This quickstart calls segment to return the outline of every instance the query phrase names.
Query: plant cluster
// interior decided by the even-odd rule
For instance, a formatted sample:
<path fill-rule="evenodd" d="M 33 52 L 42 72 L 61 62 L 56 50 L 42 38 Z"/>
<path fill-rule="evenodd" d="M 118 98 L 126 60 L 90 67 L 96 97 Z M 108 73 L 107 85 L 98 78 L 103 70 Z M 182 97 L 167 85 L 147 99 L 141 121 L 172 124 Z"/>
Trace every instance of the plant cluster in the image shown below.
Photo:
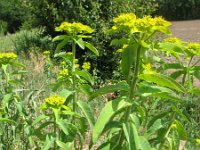
<path fill-rule="evenodd" d="M 2 149 L 12 149 L 16 148 L 33 149 L 71 149 L 80 150 L 85 149 L 139 150 L 168 149 L 173 150 L 187 148 L 199 148 L 199 134 L 189 134 L 198 130 L 191 129 L 190 126 L 197 126 L 200 118 L 195 118 L 194 112 L 192 112 L 189 104 L 190 98 L 198 99 L 200 90 L 194 85 L 194 81 L 200 79 L 199 61 L 200 49 L 200 43 L 188 43 L 176 38 L 169 38 L 162 41 L 156 41 L 154 37 L 158 32 L 167 35 L 171 35 L 169 28 L 170 23 L 161 17 L 154 17 L 148 16 L 138 17 L 132 13 L 126 14 L 122 14 L 113 19 L 113 26 L 108 30 L 108 34 L 112 34 L 116 38 L 111 41 L 111 45 L 116 48 L 119 56 L 120 66 L 118 66 L 122 77 L 118 82 L 106 85 L 99 88 L 95 88 L 95 79 L 89 72 L 92 63 L 86 61 L 79 63 L 79 59 L 77 59 L 78 49 L 83 51 L 88 50 L 99 57 L 99 52 L 89 41 L 92 37 L 94 31 L 91 27 L 78 22 L 64 22 L 55 29 L 61 34 L 52 39 L 57 43 L 54 57 L 57 58 L 59 66 L 53 76 L 52 64 L 49 50 L 43 53 L 46 57 L 46 69 L 48 78 L 53 78 L 47 82 L 51 88 L 51 91 L 39 107 L 38 113 L 35 109 L 31 115 L 30 101 L 23 98 L 22 90 L 16 92 L 16 81 L 22 79 L 24 71 L 18 69 L 16 73 L 10 73 L 7 66 L 15 66 L 22 67 L 24 66 L 15 62 L 16 54 L 6 53 L 0 54 L 1 76 L 2 83 L 1 88 L 2 97 L 0 119 L 0 125 L 4 131 L 0 132 L 1 145 Z M 93 102 L 98 101 L 97 98 L 114 92 L 113 99 L 105 103 L 98 113 L 91 107 Z M 166 62 L 165 56 L 172 57 L 174 62 Z M 166 73 L 169 69 L 174 70 L 166 75 Z M 20 145 L 16 143 L 20 140 Z M 160 58 L 156 55 L 159 54 Z"/>

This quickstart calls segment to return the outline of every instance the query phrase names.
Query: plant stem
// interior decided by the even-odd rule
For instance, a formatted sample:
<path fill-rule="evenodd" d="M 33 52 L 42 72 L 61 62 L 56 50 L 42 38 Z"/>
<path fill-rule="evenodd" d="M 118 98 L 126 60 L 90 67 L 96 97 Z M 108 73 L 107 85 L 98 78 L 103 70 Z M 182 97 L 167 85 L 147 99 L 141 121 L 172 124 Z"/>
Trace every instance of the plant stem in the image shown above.
<path fill-rule="evenodd" d="M 141 46 L 140 44 L 137 50 L 136 59 L 134 70 L 134 75 L 131 83 L 131 87 L 129 97 L 130 101 L 132 99 L 134 94 L 137 81 L 138 77 L 140 62 L 140 58 Z"/>
<path fill-rule="evenodd" d="M 138 77 L 139 70 L 140 64 L 140 56 L 141 48 L 142 48 L 140 44 L 137 49 L 136 60 L 134 70 L 134 75 L 130 86 L 131 86 L 129 95 L 128 100 L 128 101 L 132 100 L 133 97 L 135 92 L 135 89 Z M 129 107 L 125 113 L 125 122 L 127 122 L 129 118 L 129 115 L 131 112 L 132 107 Z M 124 137 L 124 132 L 122 132 L 120 133 L 120 137 L 119 144 L 121 145 L 123 143 Z"/>
<path fill-rule="evenodd" d="M 72 74 L 73 88 L 74 93 L 73 94 L 73 102 L 72 100 L 73 105 L 73 109 L 74 113 L 76 109 L 76 103 L 75 105 L 76 99 L 76 94 L 75 89 L 76 91 L 76 81 L 75 77 L 76 79 L 75 74 L 75 65 L 76 51 L 76 44 L 74 40 L 72 42 L 72 51 L 73 55 L 72 66 Z"/>
<path fill-rule="evenodd" d="M 186 84 L 185 83 L 186 77 L 188 74 L 188 81 L 190 84 L 190 75 L 188 71 L 190 69 L 190 65 L 194 56 L 191 56 L 191 57 L 187 65 L 187 72 L 184 73 L 182 80 L 182 85 Z"/>
<path fill-rule="evenodd" d="M 55 138 L 54 143 L 54 150 L 56 150 L 56 136 L 57 138 L 56 133 L 56 117 L 54 113 L 54 134 Z"/>

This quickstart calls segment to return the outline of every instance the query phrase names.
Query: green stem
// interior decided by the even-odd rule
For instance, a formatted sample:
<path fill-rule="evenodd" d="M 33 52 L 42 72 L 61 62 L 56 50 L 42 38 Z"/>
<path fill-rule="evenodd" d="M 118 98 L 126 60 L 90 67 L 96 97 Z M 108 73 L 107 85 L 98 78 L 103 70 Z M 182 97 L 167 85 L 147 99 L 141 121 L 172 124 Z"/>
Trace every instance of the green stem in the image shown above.
<path fill-rule="evenodd" d="M 190 69 L 190 65 L 194 56 L 191 56 L 190 60 L 187 65 L 187 72 L 184 73 L 182 80 L 182 85 L 184 85 L 186 80 L 186 76 L 188 75 L 188 79 L 189 79 L 189 75 L 190 77 L 188 70 Z M 189 80 L 189 82 L 190 82 L 190 81 Z"/>
<path fill-rule="evenodd" d="M 131 85 L 130 92 L 129 96 L 128 101 L 132 100 L 132 99 L 134 95 L 137 81 L 138 77 L 139 70 L 140 64 L 140 58 L 141 48 L 142 48 L 140 44 L 139 47 L 137 49 L 136 60 L 134 70 L 134 74 L 130 87 Z M 125 113 L 125 122 L 127 122 L 129 118 L 129 114 L 131 113 L 131 108 L 133 107 L 129 107 Z M 124 138 L 124 134 L 122 131 L 120 134 L 120 138 L 119 142 L 120 140 L 119 144 L 121 145 L 123 142 Z"/>
<path fill-rule="evenodd" d="M 136 61 L 134 69 L 134 74 L 133 79 L 131 83 L 131 87 L 129 97 L 130 101 L 132 99 L 134 94 L 137 81 L 138 77 L 139 70 L 140 64 L 140 59 L 141 45 L 140 45 L 137 50 L 136 59 Z"/>
<path fill-rule="evenodd" d="M 196 61 L 192 66 L 193 67 L 197 65 L 200 61 L 200 59 Z"/>
<path fill-rule="evenodd" d="M 72 101 L 73 105 L 73 109 L 74 113 L 76 109 L 76 103 L 75 105 L 76 99 L 76 91 L 75 93 L 76 88 L 76 84 L 75 69 L 75 65 L 76 51 L 76 44 L 74 40 L 73 39 L 72 46 L 73 59 L 72 62 L 72 74 L 73 88 L 74 93 L 73 94 L 73 103 Z"/>
<path fill-rule="evenodd" d="M 54 150 L 56 150 L 56 136 L 57 138 L 56 133 L 56 129 L 57 131 L 56 126 L 56 117 L 54 113 L 54 134 L 55 138 L 54 143 Z"/>

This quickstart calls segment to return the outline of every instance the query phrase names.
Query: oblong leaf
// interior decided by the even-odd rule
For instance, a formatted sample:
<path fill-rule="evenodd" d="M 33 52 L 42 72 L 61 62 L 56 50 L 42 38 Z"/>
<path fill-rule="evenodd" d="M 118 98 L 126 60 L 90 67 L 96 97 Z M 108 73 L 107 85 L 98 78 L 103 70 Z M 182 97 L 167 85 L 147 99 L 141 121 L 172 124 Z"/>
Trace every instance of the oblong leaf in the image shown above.
<path fill-rule="evenodd" d="M 114 85 L 108 85 L 101 88 L 95 91 L 90 97 L 90 99 L 92 99 L 96 97 L 100 96 L 104 94 L 111 93 L 119 90 L 124 91 L 129 91 L 129 86 L 125 81 L 121 81 L 123 82 L 120 82 Z"/>
<path fill-rule="evenodd" d="M 163 86 L 176 90 L 180 92 L 185 92 L 185 88 L 180 84 L 177 82 L 172 78 L 162 74 L 142 74 L 138 76 L 140 77 L 139 78 L 143 80 L 155 83 L 159 85 Z"/>
<path fill-rule="evenodd" d="M 116 114 L 121 110 L 123 109 L 131 106 L 131 103 L 128 102 L 122 99 L 118 99 L 108 102 L 102 110 L 97 120 L 93 129 L 92 140 L 94 144 L 97 141 L 105 127 L 108 122 L 111 121 L 112 117 Z"/>
<path fill-rule="evenodd" d="M 91 44 L 87 42 L 85 42 L 85 47 L 86 47 L 90 50 L 96 55 L 99 56 L 99 53 L 97 49 Z"/>
<path fill-rule="evenodd" d="M 95 119 L 93 114 L 89 106 L 86 102 L 80 101 L 77 102 L 78 105 L 81 109 L 86 117 L 86 119 L 87 119 L 89 123 L 91 128 L 93 128 L 93 127 L 95 124 Z"/>
<path fill-rule="evenodd" d="M 82 71 L 76 71 L 75 74 L 80 75 L 78 76 L 82 77 L 92 85 L 94 84 L 94 79 L 93 78 L 88 71 L 84 70 L 80 70 Z"/>

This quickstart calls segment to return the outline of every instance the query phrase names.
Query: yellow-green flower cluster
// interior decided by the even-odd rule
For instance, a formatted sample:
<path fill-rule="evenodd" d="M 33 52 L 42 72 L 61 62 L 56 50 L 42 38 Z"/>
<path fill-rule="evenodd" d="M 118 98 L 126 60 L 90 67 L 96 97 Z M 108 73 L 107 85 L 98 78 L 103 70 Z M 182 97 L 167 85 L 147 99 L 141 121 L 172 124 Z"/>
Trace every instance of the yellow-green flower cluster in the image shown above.
<path fill-rule="evenodd" d="M 148 34 L 151 34 L 152 32 L 159 31 L 165 33 L 167 33 L 168 29 L 171 24 L 171 23 L 167 21 L 161 17 L 157 17 L 153 18 L 150 16 L 145 16 L 142 18 L 137 18 L 134 13 L 129 13 L 127 14 L 123 14 L 113 19 L 113 21 L 115 24 L 112 28 L 111 32 L 112 31 L 119 31 L 123 30 L 128 31 L 129 35 L 130 34 L 137 32 L 144 32 Z"/>
<path fill-rule="evenodd" d="M 50 105 L 56 107 L 62 106 L 64 104 L 65 100 L 63 97 L 56 95 L 52 96 L 51 96 L 47 98 L 45 98 L 45 102 Z"/>
<path fill-rule="evenodd" d="M 146 63 L 148 64 L 142 64 L 142 66 L 144 70 L 143 72 L 149 74 L 155 74 L 157 72 L 153 69 L 152 68 L 152 67 L 150 63 Z"/>
<path fill-rule="evenodd" d="M 196 139 L 195 142 L 196 140 L 197 145 L 200 145 L 200 139 Z"/>
<path fill-rule="evenodd" d="M 188 43 L 187 48 L 186 48 L 189 53 L 191 53 L 191 55 L 198 55 L 199 57 L 200 53 L 200 43 L 192 42 L 193 43 Z"/>
<path fill-rule="evenodd" d="M 49 56 L 50 55 L 50 51 L 47 50 L 43 52 L 44 55 Z"/>
<path fill-rule="evenodd" d="M 177 127 L 177 125 L 176 124 L 172 124 L 171 127 L 172 128 L 176 129 Z"/>
<path fill-rule="evenodd" d="M 113 19 L 113 22 L 116 24 L 112 27 L 111 31 L 115 32 L 118 31 L 124 30 L 128 32 L 135 33 L 133 32 L 138 32 L 138 31 L 135 25 L 136 21 L 136 19 L 137 19 L 135 14 L 131 13 L 126 13 L 128 14 L 122 14 L 119 16 Z"/>
<path fill-rule="evenodd" d="M 65 61 L 61 61 L 60 64 L 60 65 L 65 66 L 66 66 L 66 62 Z"/>
<path fill-rule="evenodd" d="M 86 25 L 81 24 L 83 23 L 72 22 L 74 23 L 64 22 L 58 27 L 57 26 L 55 30 L 57 31 L 66 32 L 70 34 L 73 34 L 71 33 L 75 34 L 84 33 L 82 34 L 87 33 L 92 33 L 93 31 L 93 29 Z"/>
<path fill-rule="evenodd" d="M 65 77 L 68 76 L 69 73 L 68 69 L 64 69 L 59 72 L 59 76 Z"/>
<path fill-rule="evenodd" d="M 82 66 L 83 69 L 88 70 L 92 67 L 91 66 L 90 62 L 84 62 Z"/>
<path fill-rule="evenodd" d="M 171 37 L 164 40 L 164 42 L 165 42 L 177 44 L 183 44 L 184 42 L 180 39 L 176 37 Z"/>
<path fill-rule="evenodd" d="M 0 63 L 6 63 L 12 60 L 15 60 L 17 57 L 17 55 L 11 52 L 9 53 L 0 53 Z"/>

